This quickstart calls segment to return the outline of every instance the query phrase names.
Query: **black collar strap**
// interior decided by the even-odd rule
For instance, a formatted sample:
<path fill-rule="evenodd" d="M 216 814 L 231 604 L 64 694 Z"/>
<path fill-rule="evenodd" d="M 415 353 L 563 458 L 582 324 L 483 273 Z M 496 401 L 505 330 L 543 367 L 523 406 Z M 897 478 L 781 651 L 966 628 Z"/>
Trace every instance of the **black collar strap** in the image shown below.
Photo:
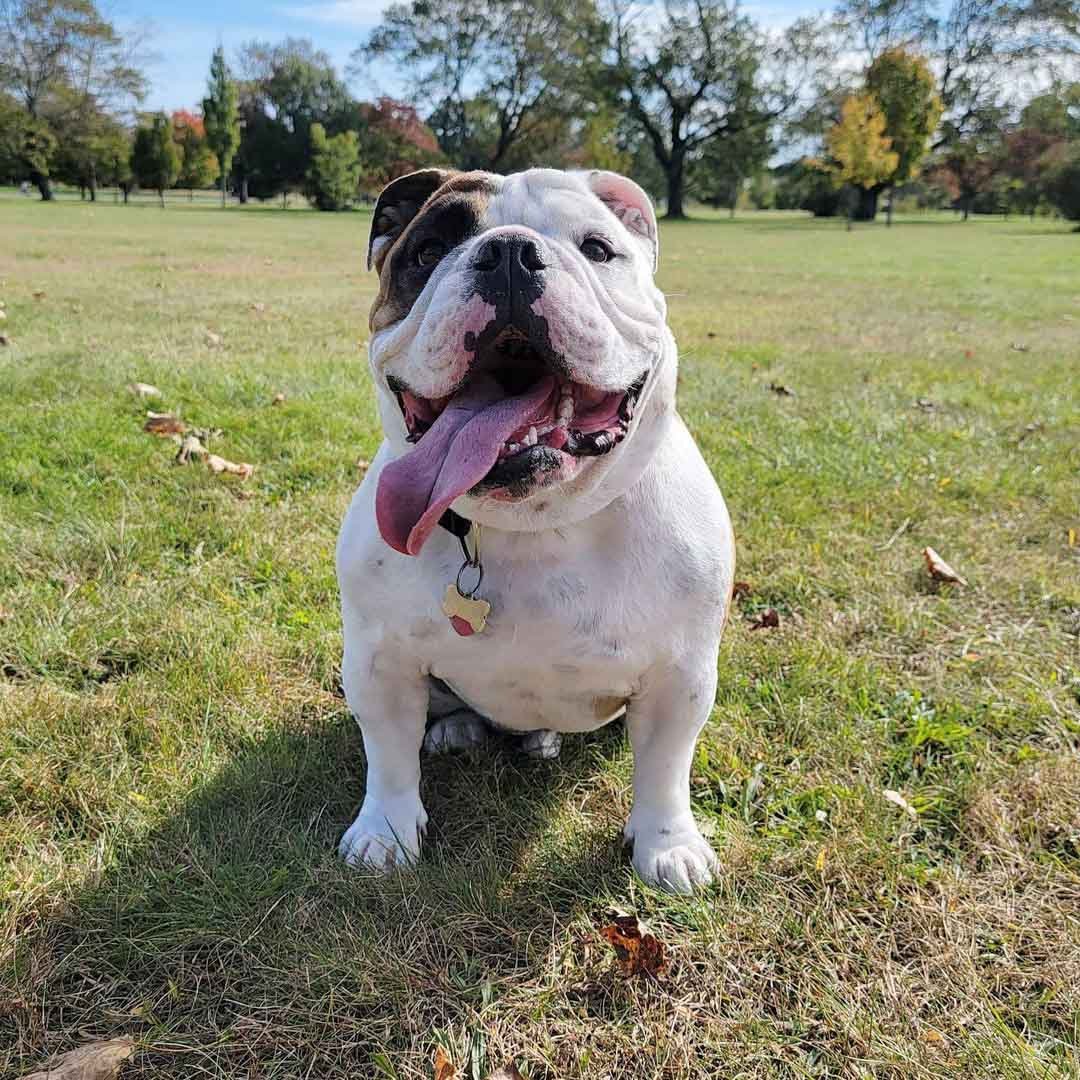
<path fill-rule="evenodd" d="M 448 508 L 440 518 L 438 524 L 460 540 L 464 539 L 469 532 L 472 522 Z"/>

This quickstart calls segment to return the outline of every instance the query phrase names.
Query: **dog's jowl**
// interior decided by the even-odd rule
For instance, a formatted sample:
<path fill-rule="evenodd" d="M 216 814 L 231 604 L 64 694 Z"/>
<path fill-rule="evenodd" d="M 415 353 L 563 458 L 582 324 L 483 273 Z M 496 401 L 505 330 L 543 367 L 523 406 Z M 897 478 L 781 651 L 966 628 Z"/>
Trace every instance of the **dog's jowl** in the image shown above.
<path fill-rule="evenodd" d="M 344 623 L 343 679 L 347 700 L 361 727 L 367 760 L 367 788 L 361 811 L 340 844 L 347 861 L 386 870 L 417 857 L 428 818 L 419 793 L 420 753 L 474 745 L 494 726 L 522 734 L 523 748 L 542 757 L 558 754 L 560 733 L 588 731 L 624 714 L 634 754 L 633 805 L 625 830 L 637 871 L 648 882 L 683 892 L 709 881 L 716 858 L 691 817 L 689 779 L 694 743 L 714 704 L 717 650 L 732 586 L 734 554 L 730 525 L 721 493 L 675 409 L 677 352 L 654 275 L 659 253 L 656 222 L 648 197 L 633 182 L 611 173 L 537 170 L 509 176 L 427 170 L 391 182 L 377 202 L 367 258 L 381 281 L 371 313 L 370 357 L 385 439 L 346 515 L 337 548 Z"/>

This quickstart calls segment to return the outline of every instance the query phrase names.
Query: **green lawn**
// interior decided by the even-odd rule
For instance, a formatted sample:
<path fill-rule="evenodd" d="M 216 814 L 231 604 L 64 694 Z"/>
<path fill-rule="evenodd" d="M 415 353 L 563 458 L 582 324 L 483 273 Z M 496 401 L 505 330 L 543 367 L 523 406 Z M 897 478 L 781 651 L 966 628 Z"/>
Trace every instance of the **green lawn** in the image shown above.
<path fill-rule="evenodd" d="M 1 197 L 0 443 L 0 1077 L 19 1076 L 62 1049 L 125 1034 L 140 1046 L 122 1077 L 428 1077 L 440 1042 L 470 1079 L 513 1058 L 531 1079 L 1070 1076 L 1080 1069 L 1080 240 L 1061 223 L 934 219 L 855 229 L 791 216 L 713 217 L 663 228 L 660 277 L 682 352 L 681 406 L 728 499 L 739 542 L 738 578 L 750 584 L 725 632 L 717 707 L 697 752 L 696 813 L 722 855 L 718 885 L 695 900 L 671 898 L 640 885 L 619 848 L 631 762 L 621 729 L 566 740 L 558 763 L 523 761 L 510 749 L 428 762 L 423 790 L 433 825 L 420 869 L 383 881 L 344 868 L 334 847 L 363 795 L 361 741 L 338 690 L 339 628 L 332 551 L 340 516 L 379 438 L 362 348 L 375 279 L 362 270 L 368 215 L 41 203 Z M 660 981 L 620 976 L 596 926 L 606 908 L 637 911 L 669 948 L 670 970 Z M 173 463 L 174 445 L 141 432 L 146 409 L 177 410 L 195 426 L 224 429 L 210 449 L 257 468 L 250 481 Z M 967 588 L 931 584 L 919 553 L 931 544 L 970 581 Z M 126 385 L 154 383 L 161 398 L 139 401 Z M 750 629 L 770 606 L 780 627 Z"/>

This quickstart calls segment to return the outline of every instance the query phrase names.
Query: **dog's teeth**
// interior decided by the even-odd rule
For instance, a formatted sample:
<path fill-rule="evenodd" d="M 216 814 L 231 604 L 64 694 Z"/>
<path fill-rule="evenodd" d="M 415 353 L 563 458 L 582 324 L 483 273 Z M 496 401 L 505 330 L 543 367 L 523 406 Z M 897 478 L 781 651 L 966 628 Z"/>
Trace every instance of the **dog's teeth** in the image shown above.
<path fill-rule="evenodd" d="M 507 449 L 510 454 L 516 453 L 520 449 L 520 445 L 516 443 L 507 443 Z"/>
<path fill-rule="evenodd" d="M 531 426 L 525 440 L 525 444 L 528 446 L 535 446 L 538 440 L 538 433 L 535 426 Z"/>
<path fill-rule="evenodd" d="M 544 437 L 552 431 L 555 430 L 556 424 L 554 423 L 550 423 L 542 426 L 542 427 L 535 429 L 538 437 Z"/>

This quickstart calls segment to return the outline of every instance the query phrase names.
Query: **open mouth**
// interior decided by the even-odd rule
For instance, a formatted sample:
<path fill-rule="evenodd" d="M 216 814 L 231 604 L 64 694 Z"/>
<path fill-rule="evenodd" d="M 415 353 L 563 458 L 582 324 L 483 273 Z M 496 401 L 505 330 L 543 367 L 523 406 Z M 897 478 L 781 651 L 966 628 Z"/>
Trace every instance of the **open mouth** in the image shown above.
<path fill-rule="evenodd" d="M 517 332 L 509 328 L 479 354 L 477 363 L 466 384 L 480 371 L 495 379 L 508 398 L 526 393 L 543 379 L 554 377 L 555 383 L 546 400 L 503 442 L 498 453 L 498 462 L 524 455 L 539 447 L 580 458 L 606 455 L 624 439 L 647 374 L 643 373 L 631 386 L 623 390 L 609 391 L 580 383 L 557 373 L 549 358 Z M 391 376 L 387 382 L 396 396 L 407 426 L 409 442 L 418 444 L 456 394 L 435 398 L 422 397 Z"/>

